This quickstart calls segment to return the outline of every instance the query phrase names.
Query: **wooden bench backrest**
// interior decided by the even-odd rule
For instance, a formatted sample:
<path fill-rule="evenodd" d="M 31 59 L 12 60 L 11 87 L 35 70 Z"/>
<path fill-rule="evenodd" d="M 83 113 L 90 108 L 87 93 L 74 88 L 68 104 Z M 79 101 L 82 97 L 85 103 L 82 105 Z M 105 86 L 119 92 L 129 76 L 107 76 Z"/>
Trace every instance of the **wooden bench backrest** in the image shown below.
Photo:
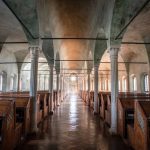
<path fill-rule="evenodd" d="M 135 104 L 135 122 L 134 126 L 135 132 L 135 149 L 138 150 L 142 149 L 143 150 L 148 150 L 149 148 L 149 143 L 147 142 L 150 142 L 149 139 L 150 134 L 149 131 L 149 127 L 150 129 L 149 125 L 150 109 L 150 101 L 136 101 Z"/>

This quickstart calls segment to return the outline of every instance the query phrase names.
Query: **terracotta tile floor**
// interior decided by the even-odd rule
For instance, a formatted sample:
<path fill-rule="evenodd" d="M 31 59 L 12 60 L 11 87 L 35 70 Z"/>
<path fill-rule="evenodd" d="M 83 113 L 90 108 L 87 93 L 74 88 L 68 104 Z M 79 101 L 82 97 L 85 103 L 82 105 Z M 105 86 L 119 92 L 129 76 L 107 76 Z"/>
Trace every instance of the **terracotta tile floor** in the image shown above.
<path fill-rule="evenodd" d="M 87 106 L 85 106 L 81 99 L 75 95 L 72 95 L 67 98 L 55 112 L 53 116 L 49 116 L 40 126 L 38 135 L 35 137 L 30 138 L 25 144 L 21 146 L 18 150 L 129 150 L 129 148 L 125 145 L 121 139 L 121 138 L 114 136 L 113 137 L 109 135 L 108 130 L 108 129 L 103 123 L 98 116 L 95 116 L 89 111 Z"/>

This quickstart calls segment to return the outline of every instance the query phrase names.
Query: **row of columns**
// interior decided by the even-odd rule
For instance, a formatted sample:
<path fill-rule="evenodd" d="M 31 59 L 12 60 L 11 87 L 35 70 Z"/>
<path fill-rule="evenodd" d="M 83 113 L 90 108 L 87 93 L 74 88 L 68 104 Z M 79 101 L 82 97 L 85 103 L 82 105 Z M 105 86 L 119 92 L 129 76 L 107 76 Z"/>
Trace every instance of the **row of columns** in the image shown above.
<path fill-rule="evenodd" d="M 111 126 L 110 131 L 112 134 L 116 134 L 117 132 L 117 105 L 118 89 L 118 54 L 119 48 L 111 48 L 109 51 L 110 55 L 111 67 Z M 99 109 L 98 105 L 99 107 L 98 90 L 98 73 L 99 65 L 95 64 L 97 65 L 94 65 L 94 114 L 98 114 L 99 113 Z M 88 99 L 89 101 L 90 91 L 90 73 L 88 73 L 88 81 L 87 79 L 88 85 Z M 85 80 L 83 80 L 83 85 L 85 84 Z M 85 89 L 84 87 L 86 86 L 82 87 Z"/>
<path fill-rule="evenodd" d="M 39 47 L 33 46 L 29 48 L 31 57 L 31 63 L 30 80 L 30 90 L 31 106 L 31 111 L 32 109 L 31 116 L 31 133 L 36 133 L 38 129 L 37 126 L 37 83 L 38 67 L 38 63 L 39 51 L 40 51 Z M 53 104 L 53 69 L 54 67 L 52 63 L 50 66 L 49 64 L 49 71 L 50 69 L 49 76 L 49 93 L 51 93 L 50 102 L 50 113 L 53 114 L 53 109 L 54 111 Z M 60 98 L 62 101 L 63 97 L 60 97 L 59 90 L 60 89 L 59 87 L 63 88 L 63 86 L 62 79 L 60 86 L 59 83 L 60 83 L 59 78 L 60 78 L 58 72 L 57 75 L 57 91 L 58 95 L 57 93 L 56 105 L 59 106 L 60 104 Z"/>
<path fill-rule="evenodd" d="M 34 46 L 29 48 L 30 50 L 31 56 L 31 60 L 30 85 L 30 96 L 32 100 L 31 101 L 32 112 L 31 113 L 31 131 L 33 132 L 37 132 L 37 102 L 36 98 L 37 92 L 37 80 L 38 68 L 38 64 L 39 48 Z M 111 132 L 113 133 L 117 133 L 117 104 L 118 86 L 118 66 L 117 62 L 118 58 L 118 48 L 114 48 L 110 49 L 111 70 Z M 95 65 L 94 68 L 94 110 L 94 114 L 98 114 L 99 112 L 99 107 L 98 109 L 99 104 L 98 95 L 98 65 Z M 53 93 L 53 65 L 50 65 L 50 69 L 49 88 L 49 92 L 52 93 Z M 57 74 L 57 91 L 58 93 L 57 98 L 57 102 L 56 102 L 59 107 L 60 103 L 60 98 L 62 101 L 62 97 L 60 97 L 59 90 L 59 86 L 63 87 L 63 80 L 61 81 L 61 85 L 59 85 L 59 74 Z M 90 92 L 90 73 L 88 73 L 88 98 L 89 100 Z M 53 112 L 53 108 L 52 99 L 51 97 L 50 107 L 50 111 Z"/>
<path fill-rule="evenodd" d="M 39 48 L 37 47 L 30 47 L 29 50 L 30 50 L 31 60 L 30 78 L 30 90 L 31 106 L 31 131 L 32 133 L 36 133 L 38 129 L 37 126 L 37 95 L 36 97 L 37 93 L 37 82 L 38 66 L 38 62 L 39 52 Z"/>
<path fill-rule="evenodd" d="M 49 75 L 43 75 L 39 74 L 38 79 L 38 90 L 48 90 L 47 82 L 48 76 Z M 42 83 L 41 80 L 41 79 L 43 79 Z M 42 88 L 41 86 L 42 84 Z"/>

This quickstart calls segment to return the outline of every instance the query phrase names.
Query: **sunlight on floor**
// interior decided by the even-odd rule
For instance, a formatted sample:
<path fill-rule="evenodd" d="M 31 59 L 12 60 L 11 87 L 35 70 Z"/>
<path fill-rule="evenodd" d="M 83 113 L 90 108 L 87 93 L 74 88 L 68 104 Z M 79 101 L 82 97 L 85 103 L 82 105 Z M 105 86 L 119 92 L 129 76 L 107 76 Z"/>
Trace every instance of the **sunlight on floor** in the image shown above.
<path fill-rule="evenodd" d="M 73 94 L 75 95 L 72 94 L 70 97 L 70 111 L 69 118 L 69 122 L 71 126 L 71 130 L 76 130 L 76 127 L 79 125 L 77 123 L 78 119 L 77 104 L 77 95 Z"/>

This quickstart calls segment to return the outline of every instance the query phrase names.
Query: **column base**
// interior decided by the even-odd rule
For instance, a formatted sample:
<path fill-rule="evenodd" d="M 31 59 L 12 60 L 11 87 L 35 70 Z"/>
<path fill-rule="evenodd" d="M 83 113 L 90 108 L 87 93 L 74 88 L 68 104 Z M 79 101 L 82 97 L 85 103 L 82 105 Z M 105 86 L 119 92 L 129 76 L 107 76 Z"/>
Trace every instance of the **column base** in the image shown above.
<path fill-rule="evenodd" d="M 94 115 L 98 115 L 98 112 L 94 112 Z"/>
<path fill-rule="evenodd" d="M 55 113 L 52 111 L 50 111 L 49 114 L 52 115 Z"/>
<path fill-rule="evenodd" d="M 31 129 L 29 135 L 32 136 L 36 136 L 39 130 L 39 129 L 35 127 L 36 128 Z"/>
<path fill-rule="evenodd" d="M 110 128 L 109 131 L 110 135 L 115 136 L 117 136 L 118 135 L 116 130 L 115 132 L 114 129 Z"/>

